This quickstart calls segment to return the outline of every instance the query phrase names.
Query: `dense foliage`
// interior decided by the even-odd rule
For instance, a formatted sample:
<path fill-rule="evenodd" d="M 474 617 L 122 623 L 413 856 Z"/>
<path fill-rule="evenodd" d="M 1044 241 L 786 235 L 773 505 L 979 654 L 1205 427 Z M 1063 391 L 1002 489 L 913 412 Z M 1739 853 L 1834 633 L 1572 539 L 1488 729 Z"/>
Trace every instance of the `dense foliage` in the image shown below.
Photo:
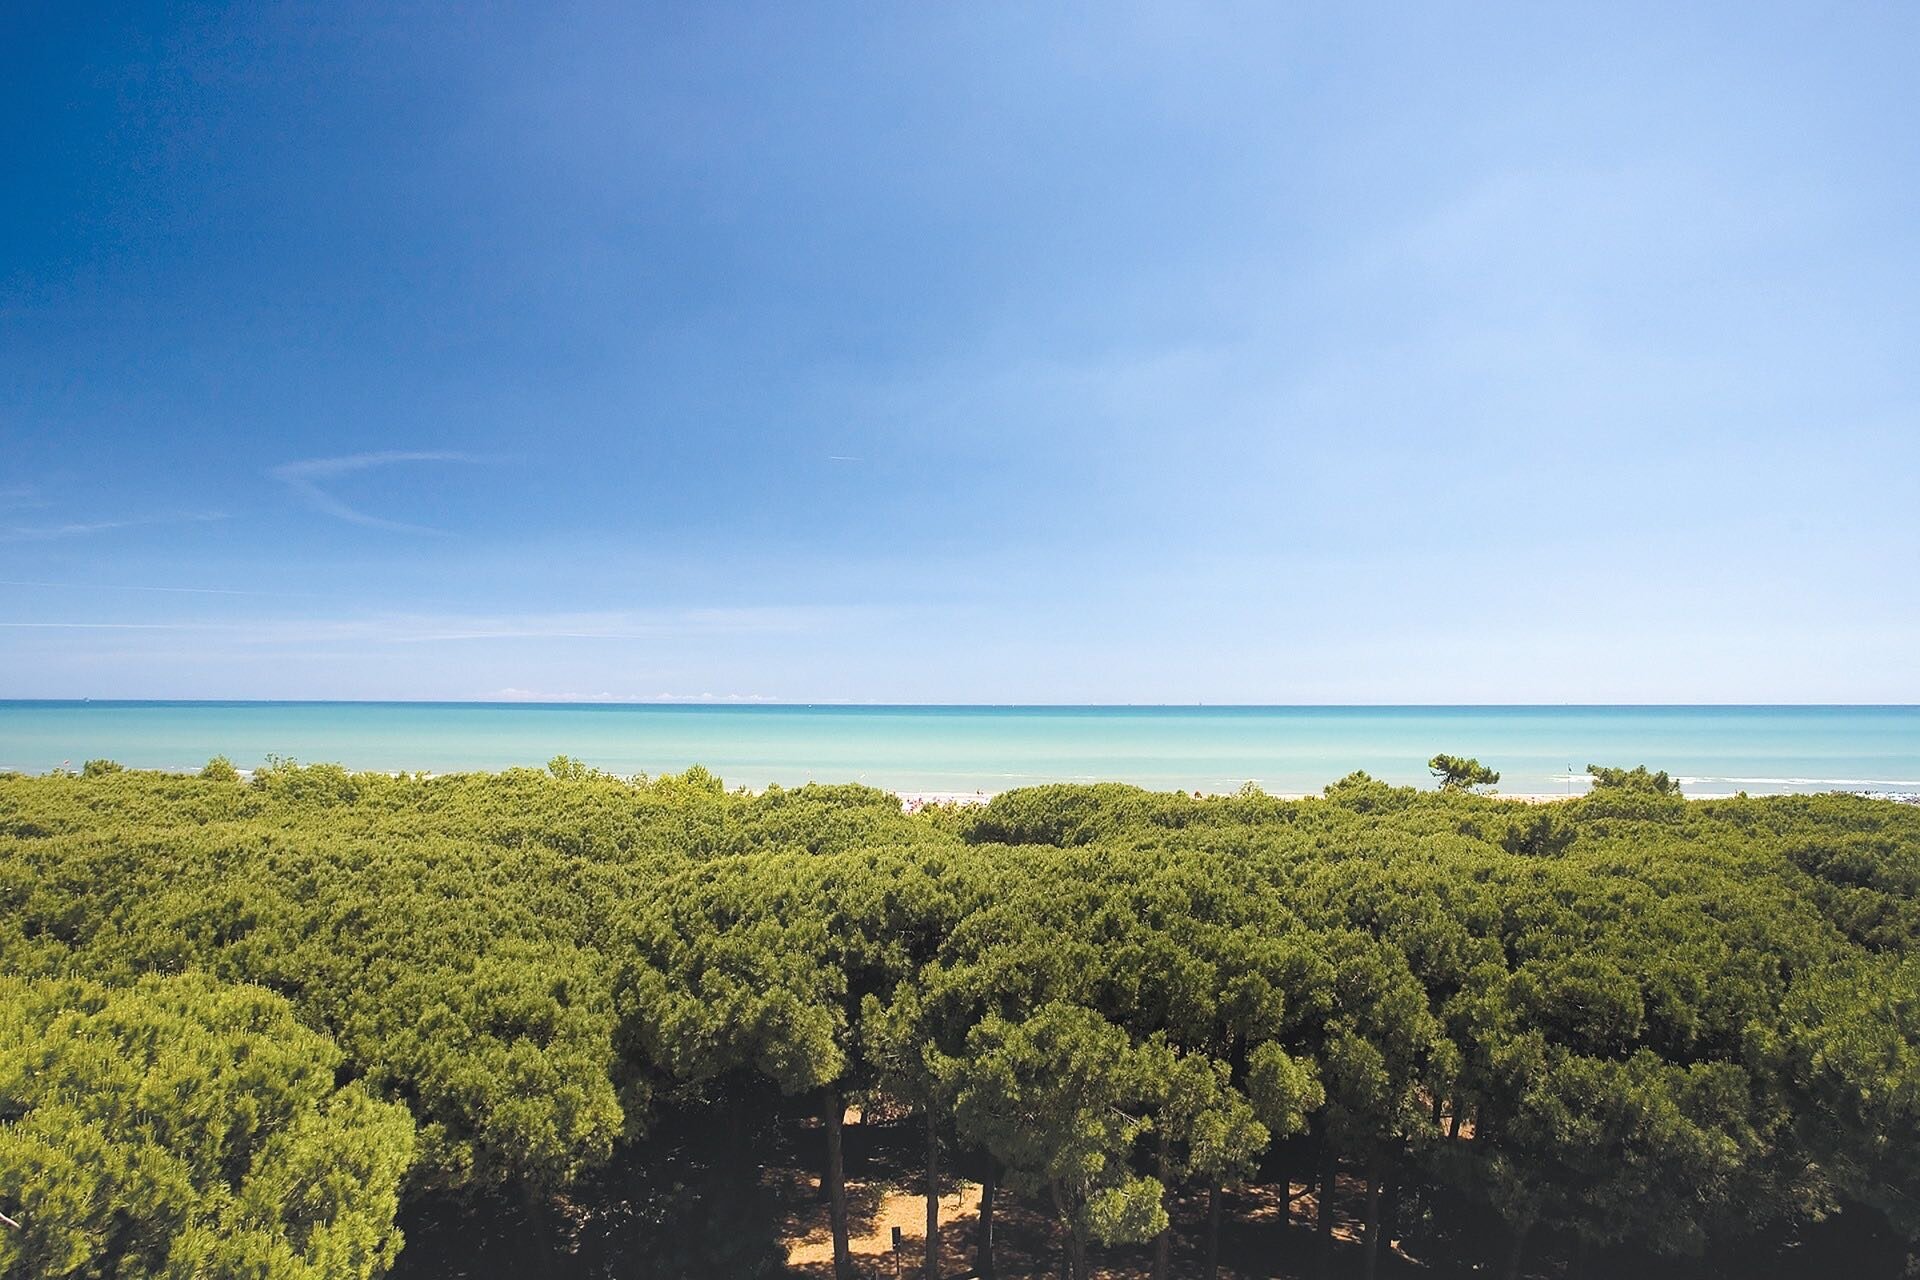
<path fill-rule="evenodd" d="M 401 1107 L 371 1100 L 359 1085 L 335 1086 L 340 1051 L 296 1021 L 286 1001 L 256 987 L 221 983 L 203 975 L 151 976 L 117 989 L 80 981 L 0 979 L 0 1195 L 18 1208 L 18 1228 L 0 1235 L 0 1262 L 12 1274 L 52 1277 L 258 1276 L 295 1278 L 368 1277 L 384 1273 L 399 1246 L 393 1228 L 401 1179 L 411 1156 L 412 1126 Z"/>
<path fill-rule="evenodd" d="M 1245 1182 L 1358 1179 L 1364 1242 L 1349 1265 L 1374 1270 L 1383 1239 L 1423 1239 L 1465 1267 L 1652 1266 L 1673 1257 L 1728 1276 L 1764 1266 L 1902 1265 L 1920 1218 L 1920 809 L 1847 796 L 1685 801 L 1662 773 L 1607 769 L 1589 797 L 1540 807 L 1471 794 L 1489 775 L 1473 761 L 1436 756 L 1442 791 L 1418 792 L 1355 775 L 1306 800 L 1154 794 L 1120 786 L 1031 788 L 974 809 L 903 814 L 892 796 L 856 786 L 732 793 L 703 771 L 649 781 L 613 778 L 561 758 L 546 772 L 392 777 L 276 762 L 245 779 L 223 760 L 190 777 L 89 765 L 81 776 L 0 779 L 0 1215 L 0 1273 L 10 1276 L 368 1277 L 408 1259 L 395 1224 L 414 1206 L 508 1206 L 585 1275 L 756 1274 L 781 1264 L 748 1223 L 753 1201 L 708 1194 L 703 1173 L 750 1150 L 769 1111 L 813 1114 L 845 1271 L 841 1114 L 850 1099 L 910 1112 L 924 1131 L 928 1188 L 955 1161 L 1054 1219 L 1064 1266 L 1080 1277 L 1101 1248 L 1155 1240 L 1154 1269 L 1166 1274 L 1171 1206 Z M 655 1246 L 622 1254 L 607 1242 L 664 1203 L 707 1214 L 718 1257 L 663 1219 Z"/>

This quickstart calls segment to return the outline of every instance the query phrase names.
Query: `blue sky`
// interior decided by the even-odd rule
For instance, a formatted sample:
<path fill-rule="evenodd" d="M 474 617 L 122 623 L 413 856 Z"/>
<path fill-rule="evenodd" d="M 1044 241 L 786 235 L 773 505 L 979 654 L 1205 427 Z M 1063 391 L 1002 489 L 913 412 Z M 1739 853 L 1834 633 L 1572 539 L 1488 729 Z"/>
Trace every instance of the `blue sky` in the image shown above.
<path fill-rule="evenodd" d="M 1920 701 L 1920 14 L 1916 6 L 581 5 L 7 5 L 0 30 L 0 697 L 686 697 L 990 702 Z"/>

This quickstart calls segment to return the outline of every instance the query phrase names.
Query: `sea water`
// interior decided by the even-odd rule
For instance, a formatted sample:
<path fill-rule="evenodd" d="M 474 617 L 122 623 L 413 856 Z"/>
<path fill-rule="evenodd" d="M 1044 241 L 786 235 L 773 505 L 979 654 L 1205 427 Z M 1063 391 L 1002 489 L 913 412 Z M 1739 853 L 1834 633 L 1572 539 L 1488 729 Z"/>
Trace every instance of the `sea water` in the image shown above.
<path fill-rule="evenodd" d="M 190 769 L 219 754 L 246 768 L 274 756 L 368 770 L 444 772 L 542 764 L 559 753 L 620 774 L 677 772 L 698 762 L 736 786 L 856 781 L 906 793 L 991 793 L 1042 782 L 1122 781 L 1159 789 L 1226 791 L 1250 782 L 1278 795 L 1313 792 L 1356 769 L 1395 783 L 1431 783 L 1424 763 L 1437 752 L 1473 756 L 1502 773 L 1499 792 L 1555 795 L 1583 790 L 1587 763 L 1665 769 L 1695 795 L 1840 790 L 1920 792 L 1920 706 L 1099 707 L 231 702 L 0 701 L 0 769 L 40 772 L 105 757 L 136 768 Z"/>

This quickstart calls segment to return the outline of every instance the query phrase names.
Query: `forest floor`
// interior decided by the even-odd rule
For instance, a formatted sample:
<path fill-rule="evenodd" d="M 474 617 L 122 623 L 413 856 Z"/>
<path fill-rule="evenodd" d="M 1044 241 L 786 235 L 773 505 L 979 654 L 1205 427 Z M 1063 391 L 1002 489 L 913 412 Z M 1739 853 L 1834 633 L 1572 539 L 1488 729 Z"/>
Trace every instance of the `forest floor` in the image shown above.
<path fill-rule="evenodd" d="M 873 1280 L 919 1280 L 925 1230 L 920 1147 L 913 1126 L 853 1123 L 845 1127 L 850 1249 L 860 1274 Z M 1295 1181 L 1290 1207 L 1275 1186 L 1252 1186 L 1224 1192 L 1220 1247 L 1220 1280 L 1313 1276 L 1318 1267 L 1317 1202 L 1312 1190 Z M 778 1235 L 793 1274 L 810 1277 L 832 1277 L 832 1248 L 828 1209 L 817 1169 L 781 1163 L 766 1166 L 762 1181 L 781 1211 Z M 996 1198 L 994 1239 L 997 1272 L 1004 1277 L 1047 1275 L 1058 1272 L 1061 1240 L 1050 1214 L 1002 1189 Z M 942 1276 L 950 1279 L 973 1273 L 981 1186 L 976 1180 L 943 1177 L 940 1208 Z M 1203 1270 L 1205 1194 L 1181 1196 L 1174 1207 L 1173 1275 L 1192 1277 Z M 1135 1280 L 1150 1275 L 1151 1245 L 1095 1251 L 1094 1274 L 1104 1280 Z M 1342 1175 L 1338 1182 L 1334 1234 L 1340 1254 L 1359 1254 L 1360 1223 L 1344 1207 L 1359 1208 L 1363 1187 Z M 1382 1261 L 1383 1276 L 1422 1269 L 1415 1260 L 1396 1250 Z M 801 1131 L 786 1157 L 808 1155 L 818 1137 L 817 1125 Z M 901 1247 L 896 1255 L 891 1233 L 901 1232 Z"/>
<path fill-rule="evenodd" d="M 407 1241 L 391 1280 L 606 1280 L 781 1275 L 832 1280 L 829 1213 L 819 1176 L 825 1142 L 819 1121 L 766 1096 L 743 1104 L 759 1110 L 757 1124 L 667 1120 L 649 1134 L 648 1161 L 624 1155 L 584 1179 L 579 1198 L 559 1196 L 550 1211 L 502 1190 L 473 1197 L 424 1196 L 409 1205 L 402 1226 Z M 861 1280 L 922 1280 L 925 1131 L 911 1118 L 856 1114 L 843 1126 L 851 1253 Z M 1296 1178 L 1282 1193 L 1283 1172 L 1270 1167 L 1259 1182 L 1222 1192 L 1218 1280 L 1318 1280 L 1324 1274 L 1314 1192 Z M 1058 1275 L 1064 1240 L 1049 1205 L 1000 1189 L 994 1206 L 994 1256 L 1000 1280 Z M 1485 1242 L 1498 1234 L 1485 1220 L 1460 1219 L 1459 1230 L 1407 1241 L 1382 1254 L 1380 1280 L 1465 1280 L 1483 1273 Z M 975 1274 L 982 1170 L 943 1148 L 940 1280 Z M 1333 1275 L 1348 1280 L 1361 1276 L 1363 1184 L 1345 1171 L 1335 1182 Z M 1176 1197 L 1169 1273 L 1177 1278 L 1204 1274 L 1206 1197 L 1203 1190 Z M 1146 1280 L 1152 1265 L 1152 1244 L 1093 1249 L 1089 1262 L 1099 1280 Z"/>

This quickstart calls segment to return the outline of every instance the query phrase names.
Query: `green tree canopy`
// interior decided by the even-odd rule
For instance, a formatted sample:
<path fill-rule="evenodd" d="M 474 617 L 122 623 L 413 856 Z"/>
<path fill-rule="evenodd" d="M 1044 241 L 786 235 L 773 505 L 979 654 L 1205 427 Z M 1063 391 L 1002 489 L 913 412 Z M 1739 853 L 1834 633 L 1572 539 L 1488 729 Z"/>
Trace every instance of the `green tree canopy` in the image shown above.
<path fill-rule="evenodd" d="M 1438 753 L 1428 763 L 1429 772 L 1439 781 L 1442 790 L 1461 791 L 1498 783 L 1501 774 L 1481 764 L 1477 759 Z"/>
<path fill-rule="evenodd" d="M 384 1272 L 400 1248 L 394 1220 L 402 1177 L 412 1157 L 413 1126 L 402 1108 L 372 1100 L 357 1084 L 335 1086 L 340 1053 L 330 1042 L 300 1026 L 285 1001 L 258 988 L 225 985 L 202 975 L 145 979 L 129 989 L 47 980 L 0 979 L 0 1200 L 21 1229 L 0 1233 L 0 1274 L 46 1278 L 257 1277 L 261 1280 L 367 1280 Z"/>
<path fill-rule="evenodd" d="M 1631 769 L 1603 766 L 1589 763 L 1586 768 L 1595 790 L 1643 791 L 1661 795 L 1676 795 L 1680 793 L 1680 783 L 1663 770 L 1656 773 L 1650 772 L 1644 764 Z"/>
<path fill-rule="evenodd" d="M 1111 1243 L 1148 1240 L 1167 1226 L 1160 1182 L 1134 1173 L 1127 1160 L 1134 1141 L 1151 1126 L 1144 1109 L 1157 1088 L 1142 1054 L 1121 1030 L 1090 1009 L 1050 1002 L 1019 1023 L 991 1016 L 972 1030 L 965 1054 L 944 1063 L 961 1135 L 985 1147 L 1006 1167 L 1011 1187 L 1045 1198 L 1067 1232 L 1069 1269 L 1074 1280 L 1085 1280 L 1087 1242 Z"/>

